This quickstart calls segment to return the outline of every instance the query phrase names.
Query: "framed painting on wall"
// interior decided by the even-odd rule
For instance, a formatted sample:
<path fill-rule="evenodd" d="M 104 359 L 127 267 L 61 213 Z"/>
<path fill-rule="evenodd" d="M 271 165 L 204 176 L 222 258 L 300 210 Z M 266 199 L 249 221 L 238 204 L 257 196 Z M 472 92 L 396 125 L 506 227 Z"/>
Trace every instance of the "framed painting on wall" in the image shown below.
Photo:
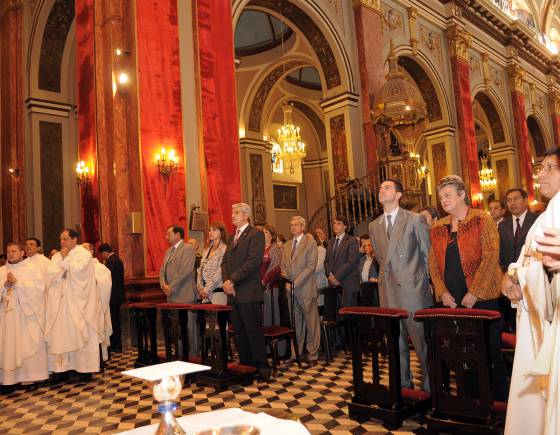
<path fill-rule="evenodd" d="M 280 210 L 298 210 L 298 189 L 296 185 L 274 184 L 273 185 L 274 208 Z"/>

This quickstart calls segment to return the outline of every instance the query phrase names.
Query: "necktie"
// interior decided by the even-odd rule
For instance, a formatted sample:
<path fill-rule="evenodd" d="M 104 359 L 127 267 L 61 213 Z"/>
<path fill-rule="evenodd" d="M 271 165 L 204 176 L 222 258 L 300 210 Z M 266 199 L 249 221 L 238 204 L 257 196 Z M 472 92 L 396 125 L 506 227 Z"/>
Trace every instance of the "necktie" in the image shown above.
<path fill-rule="evenodd" d="M 516 228 L 514 234 L 514 239 L 516 243 L 519 241 L 521 230 L 520 221 L 519 217 L 517 218 L 516 219 Z"/>
<path fill-rule="evenodd" d="M 338 237 L 336 237 L 334 247 L 333 252 L 336 252 L 337 247 L 338 248 L 340 240 Z"/>
<path fill-rule="evenodd" d="M 170 260 L 174 252 L 175 248 L 175 246 L 173 246 L 170 251 L 165 264 L 164 269 L 164 278 L 167 283 L 168 283 L 167 272 L 167 268 Z"/>
<path fill-rule="evenodd" d="M 237 228 L 236 233 L 234 240 L 234 245 L 238 243 L 237 242 L 241 233 L 240 229 L 238 229 Z"/>
<path fill-rule="evenodd" d="M 393 227 L 392 221 L 392 217 L 391 215 L 387 215 L 387 237 L 390 241 L 390 237 Z"/>
<path fill-rule="evenodd" d="M 294 239 L 291 253 L 291 258 L 293 258 L 295 252 L 297 247 L 297 239 Z"/>

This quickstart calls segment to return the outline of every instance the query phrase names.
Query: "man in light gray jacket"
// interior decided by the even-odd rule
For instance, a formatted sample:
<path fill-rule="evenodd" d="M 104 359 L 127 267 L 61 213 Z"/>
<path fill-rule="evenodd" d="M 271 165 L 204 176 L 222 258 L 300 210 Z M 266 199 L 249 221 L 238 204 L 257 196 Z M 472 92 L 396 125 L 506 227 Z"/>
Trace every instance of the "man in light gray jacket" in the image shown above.
<path fill-rule="evenodd" d="M 294 216 L 289 223 L 293 239 L 285 243 L 281 266 L 282 277 L 290 281 L 293 285 L 287 284 L 287 289 L 294 292 L 294 313 L 296 334 L 299 353 L 303 356 L 303 346 L 306 341 L 307 361 L 310 366 L 316 366 L 320 344 L 320 324 L 317 301 L 317 284 L 315 276 L 315 270 L 317 265 L 318 253 L 317 243 L 311 234 L 305 234 L 306 223 L 305 219 L 299 216 Z"/>
<path fill-rule="evenodd" d="M 188 304 L 192 304 L 196 303 L 197 297 L 194 278 L 194 265 L 196 253 L 192 246 L 184 242 L 184 229 L 178 225 L 173 225 L 167 228 L 166 239 L 170 246 L 166 252 L 159 276 L 160 285 L 167 298 L 168 302 Z M 188 328 L 190 351 L 190 356 L 194 356 L 198 354 L 196 322 L 194 313 L 189 312 L 188 321 Z"/>
<path fill-rule="evenodd" d="M 400 353 L 401 383 L 403 388 L 412 388 L 412 374 L 410 368 L 408 338 L 410 337 L 421 365 L 423 377 L 423 389 L 429 392 L 429 385 L 427 365 L 427 353 L 423 323 L 414 321 L 412 314 L 417 310 L 429 307 L 433 303 L 429 289 L 428 268 L 428 254 L 431 244 L 427 222 L 422 216 L 399 207 L 400 200 L 403 195 L 403 187 L 399 180 L 386 180 L 381 184 L 379 192 L 379 201 L 383 206 L 384 213 L 369 224 L 369 232 L 379 265 L 379 298 L 381 307 L 400 308 L 409 311 L 411 315 L 407 320 L 400 321 L 401 330 L 399 343 Z"/>

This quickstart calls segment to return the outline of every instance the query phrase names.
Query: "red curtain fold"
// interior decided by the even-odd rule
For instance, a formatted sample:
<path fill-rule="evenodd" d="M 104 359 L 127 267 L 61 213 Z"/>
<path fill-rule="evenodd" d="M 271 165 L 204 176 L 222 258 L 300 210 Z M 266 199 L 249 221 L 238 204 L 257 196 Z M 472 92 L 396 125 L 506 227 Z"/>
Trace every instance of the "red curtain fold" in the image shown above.
<path fill-rule="evenodd" d="M 146 243 L 146 276 L 152 276 L 158 274 L 167 246 L 164 233 L 169 225 L 178 224 L 186 228 L 186 204 L 185 173 L 181 170 L 168 177 L 168 181 L 160 174 L 156 164 L 155 156 L 163 147 L 176 150 L 181 162 L 184 155 L 182 121 L 177 0 L 136 0 L 138 86 L 139 94 L 140 148 L 142 165 Z"/>
<path fill-rule="evenodd" d="M 554 143 L 556 147 L 560 147 L 560 115 L 553 112 L 552 117 L 552 121 L 553 133 Z"/>
<path fill-rule="evenodd" d="M 79 159 L 84 161 L 90 167 L 90 184 L 80 187 L 82 240 L 94 244 L 99 243 L 99 202 L 97 172 L 96 164 L 97 160 L 95 89 L 94 34 L 94 0 L 76 0 L 76 35 L 77 47 L 76 51 L 77 63 L 78 136 L 79 140 L 78 147 Z"/>
<path fill-rule="evenodd" d="M 231 227 L 231 204 L 241 201 L 241 190 L 238 131 L 236 108 L 236 95 L 233 32 L 231 14 L 231 2 L 220 0 L 196 0 L 195 19 L 197 26 L 200 90 L 200 100 L 202 115 L 202 129 L 207 187 L 208 210 L 210 221 L 221 220 Z"/>
<path fill-rule="evenodd" d="M 528 193 L 530 203 L 534 200 L 535 196 L 534 193 L 532 164 L 528 128 L 526 119 L 525 104 L 525 98 L 523 94 L 516 91 L 511 92 L 514 125 L 519 159 L 521 180 L 523 187 Z"/>
<path fill-rule="evenodd" d="M 481 192 L 479 176 L 479 171 L 478 152 L 475 134 L 475 127 L 470 88 L 469 66 L 467 62 L 457 58 L 451 58 L 454 91 L 457 114 L 459 145 L 464 180 L 470 190 L 470 194 L 471 198 L 475 198 L 477 194 Z"/>

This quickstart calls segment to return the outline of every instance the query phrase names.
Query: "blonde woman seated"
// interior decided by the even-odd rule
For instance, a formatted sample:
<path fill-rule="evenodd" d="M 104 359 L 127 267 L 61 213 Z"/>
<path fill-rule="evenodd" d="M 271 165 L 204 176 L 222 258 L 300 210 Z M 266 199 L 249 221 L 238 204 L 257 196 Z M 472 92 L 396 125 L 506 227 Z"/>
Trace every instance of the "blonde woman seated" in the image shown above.
<path fill-rule="evenodd" d="M 227 295 L 223 292 L 222 281 L 221 265 L 226 249 L 226 241 L 227 235 L 225 225 L 221 222 L 216 221 L 210 225 L 208 237 L 209 241 L 209 245 L 204 251 L 198 271 L 197 276 L 197 289 L 200 297 L 203 303 L 207 303 L 227 305 Z"/>

